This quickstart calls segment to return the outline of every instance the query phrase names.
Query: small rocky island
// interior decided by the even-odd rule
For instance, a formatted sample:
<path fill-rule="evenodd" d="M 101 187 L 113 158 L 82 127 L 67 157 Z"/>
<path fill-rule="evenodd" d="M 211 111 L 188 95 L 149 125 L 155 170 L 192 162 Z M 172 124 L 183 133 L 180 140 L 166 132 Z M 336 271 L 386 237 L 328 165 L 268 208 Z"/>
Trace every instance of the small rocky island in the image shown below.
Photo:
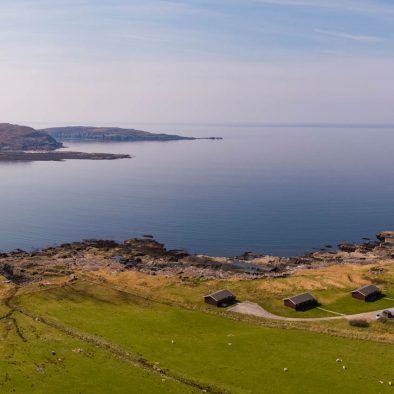
<path fill-rule="evenodd" d="M 111 127 L 85 127 L 81 126 L 69 127 L 57 127 L 39 130 L 26 126 L 15 125 L 7 123 L 0 123 L 0 161 L 58 161 L 74 159 L 83 160 L 109 160 L 131 158 L 129 154 L 90 153 L 66 151 L 59 151 L 57 150 L 64 147 L 62 141 L 72 140 L 81 141 L 100 141 L 104 142 L 113 141 L 162 141 L 195 140 L 199 138 L 185 137 L 173 134 L 153 133 L 140 130 Z M 216 137 L 210 137 L 206 139 L 221 139 Z"/>

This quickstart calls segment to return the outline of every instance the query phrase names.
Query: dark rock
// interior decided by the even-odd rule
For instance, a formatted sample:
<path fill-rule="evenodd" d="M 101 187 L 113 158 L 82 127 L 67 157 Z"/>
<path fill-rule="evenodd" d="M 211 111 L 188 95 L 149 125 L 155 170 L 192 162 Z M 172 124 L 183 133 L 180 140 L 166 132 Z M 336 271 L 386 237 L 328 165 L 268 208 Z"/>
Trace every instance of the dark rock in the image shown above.
<path fill-rule="evenodd" d="M 357 249 L 357 245 L 349 243 L 340 243 L 342 244 L 338 244 L 338 248 L 342 251 L 347 252 L 355 252 Z"/>

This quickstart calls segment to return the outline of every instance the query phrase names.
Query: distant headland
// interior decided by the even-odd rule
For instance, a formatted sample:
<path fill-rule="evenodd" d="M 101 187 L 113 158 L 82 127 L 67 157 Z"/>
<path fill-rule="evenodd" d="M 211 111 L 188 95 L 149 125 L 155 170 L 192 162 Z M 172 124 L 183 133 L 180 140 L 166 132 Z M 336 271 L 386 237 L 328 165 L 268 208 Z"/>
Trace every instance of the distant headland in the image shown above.
<path fill-rule="evenodd" d="M 62 141 L 70 140 L 85 141 L 162 141 L 195 140 L 199 138 L 159 133 L 153 133 L 140 130 L 130 129 L 125 129 L 114 127 L 86 127 L 82 126 L 62 127 L 57 127 L 39 130 L 27 126 L 23 126 L 6 123 L 0 123 L 0 161 L 57 161 L 73 159 L 104 160 L 127 158 L 132 156 L 125 154 L 93 153 L 62 151 L 55 151 L 64 147 Z M 222 139 L 218 137 L 210 137 L 206 139 Z"/>
<path fill-rule="evenodd" d="M 186 140 L 209 139 L 223 139 L 220 137 L 209 137 L 203 138 L 189 137 L 172 134 L 156 133 L 133 129 L 128 129 L 116 127 L 101 127 L 79 126 L 70 126 L 66 127 L 57 127 L 42 129 L 41 132 L 45 132 L 52 137 L 61 141 L 68 140 L 91 141 L 169 141 Z"/>

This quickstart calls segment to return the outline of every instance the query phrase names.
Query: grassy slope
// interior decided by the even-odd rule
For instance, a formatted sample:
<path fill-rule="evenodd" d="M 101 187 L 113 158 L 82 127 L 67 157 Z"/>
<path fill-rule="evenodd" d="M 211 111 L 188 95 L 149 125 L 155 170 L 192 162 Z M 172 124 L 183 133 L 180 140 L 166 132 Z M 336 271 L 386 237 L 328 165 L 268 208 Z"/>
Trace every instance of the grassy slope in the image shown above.
<path fill-rule="evenodd" d="M 296 312 L 284 306 L 282 299 L 288 296 L 308 291 L 315 295 L 320 302 L 322 307 L 339 313 L 352 314 L 394 307 L 394 301 L 384 299 L 371 303 L 362 302 L 351 298 L 350 294 L 351 290 L 369 283 L 377 283 L 384 291 L 387 296 L 394 299 L 394 267 L 391 263 L 387 264 L 382 263 L 383 272 L 375 274 L 370 272 L 372 265 L 344 265 L 332 266 L 320 269 L 298 271 L 286 278 L 271 278 L 248 281 L 231 280 L 211 281 L 191 280 L 182 282 L 176 279 L 159 277 L 151 277 L 135 272 L 126 272 L 116 276 L 107 276 L 108 280 L 122 286 L 155 295 L 159 299 L 170 299 L 174 301 L 185 302 L 192 304 L 203 305 L 202 295 L 223 288 L 228 288 L 236 294 L 239 300 L 249 300 L 259 304 L 268 310 L 279 315 L 291 317 L 317 317 L 334 316 L 317 308 L 306 312 Z"/>
<path fill-rule="evenodd" d="M 66 287 L 22 296 L 18 301 L 27 308 L 88 333 L 100 336 L 117 344 L 131 352 L 139 353 L 152 362 L 160 362 L 161 366 L 177 373 L 225 388 L 234 393 L 316 393 L 393 392 L 387 381 L 394 379 L 392 366 L 394 362 L 393 345 L 347 339 L 300 331 L 258 327 L 202 313 L 151 303 L 105 287 L 90 285 L 81 282 L 71 287 Z M 342 358 L 348 369 L 343 371 L 341 364 L 335 362 L 337 357 Z M 385 381 L 385 385 L 380 385 L 379 380 Z M 152 389 L 152 393 L 163 391 Z M 282 371 L 285 366 L 289 372 Z"/>
<path fill-rule="evenodd" d="M 110 392 L 117 393 L 128 393 L 132 392 L 149 394 L 158 392 L 163 393 L 196 393 L 196 391 L 172 381 L 162 382 L 161 377 L 121 361 L 105 351 L 65 335 L 43 324 L 18 313 L 12 314 L 16 320 L 21 334 L 24 340 L 18 335 L 13 324 L 8 320 L 2 320 L 0 324 L 0 393 L 57 393 L 72 394 L 85 393 L 106 394 Z M 52 355 L 52 351 L 56 351 L 56 355 Z"/>

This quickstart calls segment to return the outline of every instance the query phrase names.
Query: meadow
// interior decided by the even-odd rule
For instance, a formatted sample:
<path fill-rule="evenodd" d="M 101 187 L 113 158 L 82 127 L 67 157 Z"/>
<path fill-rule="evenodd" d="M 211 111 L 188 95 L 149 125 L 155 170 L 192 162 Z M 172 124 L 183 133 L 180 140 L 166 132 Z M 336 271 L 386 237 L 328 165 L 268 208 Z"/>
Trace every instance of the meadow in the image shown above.
<path fill-rule="evenodd" d="M 13 338 L 18 344 L 20 363 L 17 368 L 12 355 L 6 364 L 16 374 L 16 368 L 22 369 L 26 376 L 35 375 L 37 381 L 42 378 L 35 364 L 28 361 L 33 355 L 47 370 L 45 375 L 50 392 L 90 392 L 96 384 L 103 393 L 109 382 L 113 383 L 112 392 L 148 392 L 152 393 L 177 392 L 193 392 L 194 387 L 214 393 L 331 393 L 336 391 L 342 393 L 393 392 L 389 382 L 394 380 L 394 366 L 393 344 L 347 338 L 299 329 L 288 329 L 281 327 L 260 326 L 246 321 L 239 321 L 197 309 L 193 310 L 174 305 L 167 305 L 111 288 L 107 285 L 99 285 L 81 280 L 74 284 L 56 287 L 47 290 L 22 293 L 13 300 L 17 309 L 30 314 L 29 318 L 20 314 L 16 315 L 23 336 L 30 338 L 26 342 Z M 134 360 L 142 360 L 154 371 L 146 371 L 122 360 L 120 353 L 112 352 L 111 348 L 119 349 Z M 86 382 L 83 390 L 67 391 L 68 378 L 81 385 Z M 53 359 L 50 352 L 53 347 L 65 361 L 59 365 Z M 80 347 L 86 349 L 86 353 L 74 354 L 71 349 Z M 146 382 L 145 391 L 139 389 L 140 380 Z M 94 346 L 100 339 L 107 347 Z M 32 327 L 43 332 L 34 334 Z M 156 372 L 161 370 L 165 378 Z M 38 339 L 39 347 L 34 346 Z M 86 383 L 90 378 L 91 386 Z"/>
<path fill-rule="evenodd" d="M 195 393 L 200 392 L 188 386 L 170 380 L 163 382 L 160 376 L 125 362 L 106 351 L 86 342 L 74 338 L 20 313 L 14 312 L 12 316 L 13 322 L 7 319 L 2 319 L 0 323 L 0 392 L 5 393 L 32 394 L 53 393 L 91 393 L 106 394 L 110 392 L 126 394 L 131 392 L 148 394 L 155 393 Z"/>

